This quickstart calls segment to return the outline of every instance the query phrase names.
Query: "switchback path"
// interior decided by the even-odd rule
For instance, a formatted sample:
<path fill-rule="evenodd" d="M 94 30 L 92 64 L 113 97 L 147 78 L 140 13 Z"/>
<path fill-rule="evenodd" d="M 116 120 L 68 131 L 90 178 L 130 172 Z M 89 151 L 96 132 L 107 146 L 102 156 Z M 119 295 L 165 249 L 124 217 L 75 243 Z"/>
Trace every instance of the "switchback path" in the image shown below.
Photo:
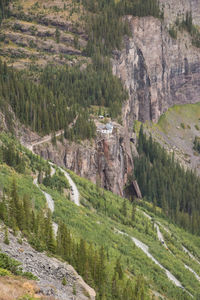
<path fill-rule="evenodd" d="M 38 178 L 36 177 L 33 181 L 33 182 L 38 188 L 38 190 L 39 188 L 44 195 L 47 203 L 47 205 L 48 207 L 53 214 L 54 210 L 54 202 L 50 194 L 47 193 L 40 188 L 38 182 Z M 53 230 L 56 237 L 58 229 L 58 224 L 54 222 L 53 223 Z M 53 173 L 54 175 L 55 168 L 54 171 L 51 172 L 51 174 Z"/>
<path fill-rule="evenodd" d="M 62 171 L 60 172 L 63 172 L 68 181 L 70 185 L 71 191 L 71 200 L 78 206 L 80 206 L 80 197 L 79 192 L 76 185 L 70 176 L 69 173 L 68 173 L 63 169 L 60 167 L 58 168 Z"/>
<path fill-rule="evenodd" d="M 135 244 L 135 245 L 143 251 L 152 261 L 162 269 L 164 270 L 169 280 L 173 282 L 176 286 L 183 289 L 184 290 L 193 298 L 193 295 L 185 289 L 177 278 L 168 270 L 162 265 L 159 262 L 159 261 L 154 258 L 149 251 L 149 247 L 145 244 L 143 243 L 139 240 L 134 237 L 131 236 L 126 233 L 116 229 L 116 232 L 120 234 L 125 235 L 131 238 L 131 239 Z"/>
<path fill-rule="evenodd" d="M 55 168 L 52 166 L 57 166 L 64 174 L 68 181 L 70 185 L 71 193 L 70 191 L 71 200 L 78 206 L 80 206 L 80 196 L 76 185 L 70 176 L 69 173 L 60 167 L 50 162 L 49 162 L 51 166 L 51 175 L 52 177 L 55 173 Z M 32 152 L 34 153 L 34 149 L 33 151 L 34 146 L 35 146 L 48 142 L 53 138 L 51 137 L 53 136 L 49 135 L 42 138 L 41 139 L 31 143 L 32 144 L 30 144 L 23 145 Z M 43 191 L 42 191 L 44 194 L 46 198 L 48 205 L 48 206 L 53 213 L 54 210 L 54 203 L 52 197 L 48 194 Z M 61 131 L 56 132 L 55 136 L 57 137 L 64 133 L 64 130 L 59 130 Z M 74 122 L 76 122 L 77 118 L 75 118 Z"/>
<path fill-rule="evenodd" d="M 76 185 L 70 176 L 69 173 L 62 168 L 56 165 L 51 162 L 48 163 L 52 166 L 58 167 L 60 171 L 64 174 L 68 181 L 70 185 L 70 191 L 71 189 L 70 198 L 72 201 L 73 202 L 78 206 L 80 206 L 80 195 Z"/>
<path fill-rule="evenodd" d="M 44 137 L 39 139 L 35 141 L 30 144 L 26 144 L 25 147 L 29 149 L 29 150 L 33 152 L 33 147 L 36 146 L 37 146 L 44 143 L 51 141 L 52 137 L 52 135 L 46 135 L 48 136 L 44 136 Z M 55 136 L 57 137 L 64 133 L 64 130 L 59 130 L 61 131 L 56 132 Z"/>

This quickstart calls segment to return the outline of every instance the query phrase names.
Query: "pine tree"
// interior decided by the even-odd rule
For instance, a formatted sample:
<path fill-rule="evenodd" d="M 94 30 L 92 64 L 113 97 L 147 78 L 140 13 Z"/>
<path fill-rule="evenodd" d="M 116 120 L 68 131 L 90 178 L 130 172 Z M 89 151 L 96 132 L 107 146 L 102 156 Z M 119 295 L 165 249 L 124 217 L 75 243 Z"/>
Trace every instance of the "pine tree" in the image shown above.
<path fill-rule="evenodd" d="M 124 199 L 122 206 L 122 209 L 121 210 L 124 217 L 127 217 L 127 205 L 126 201 L 128 200 Z"/>
<path fill-rule="evenodd" d="M 55 32 L 56 42 L 59 43 L 60 41 L 60 32 L 57 27 Z"/>
<path fill-rule="evenodd" d="M 9 245 L 8 232 L 7 226 L 6 228 L 5 226 L 4 237 L 4 243 L 8 245 Z"/>
<path fill-rule="evenodd" d="M 136 206 L 133 202 L 132 207 L 131 219 L 134 223 L 135 222 L 136 208 Z"/>
<path fill-rule="evenodd" d="M 118 275 L 119 280 L 122 280 L 123 278 L 123 272 L 122 267 L 120 262 L 120 258 L 119 257 L 116 261 L 115 268 L 115 272 L 119 274 Z"/>

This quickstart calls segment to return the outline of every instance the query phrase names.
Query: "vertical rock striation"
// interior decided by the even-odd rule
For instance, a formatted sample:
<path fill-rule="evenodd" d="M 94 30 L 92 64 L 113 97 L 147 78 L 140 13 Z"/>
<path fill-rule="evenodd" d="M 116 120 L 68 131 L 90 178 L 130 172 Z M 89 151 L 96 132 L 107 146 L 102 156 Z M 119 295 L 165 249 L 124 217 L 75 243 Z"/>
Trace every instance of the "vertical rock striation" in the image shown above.
<path fill-rule="evenodd" d="M 122 80 L 129 93 L 129 99 L 123 104 L 123 127 L 119 126 L 111 136 L 99 136 L 93 144 L 86 143 L 80 144 L 59 143 L 56 149 L 50 144 L 37 146 L 36 152 L 45 158 L 50 159 L 59 165 L 64 166 L 74 171 L 79 175 L 87 178 L 95 182 L 99 181 L 101 186 L 122 196 L 124 186 L 127 181 L 128 175 L 132 173 L 133 167 L 131 148 L 134 147 L 130 140 L 134 120 L 146 121 L 147 120 L 158 121 L 159 117 L 171 106 L 175 104 L 194 103 L 200 101 L 200 50 L 192 46 L 190 35 L 186 32 L 179 33 L 177 40 L 172 39 L 168 32 L 169 25 L 173 25 L 178 15 L 181 19 L 188 11 L 192 11 L 194 24 L 200 24 L 200 0 L 167 0 L 169 1 L 160 0 L 161 7 L 163 7 L 165 19 L 164 21 L 150 17 L 140 18 L 129 16 L 126 17 L 129 23 L 131 31 L 131 37 L 124 37 L 124 48 L 120 51 L 114 51 L 112 61 L 113 69 L 113 73 Z"/>
<path fill-rule="evenodd" d="M 128 176 L 132 174 L 133 165 L 130 140 L 130 136 L 126 129 L 116 124 L 116 126 L 113 131 L 113 134 L 109 135 L 98 135 L 98 136 L 92 145 L 87 142 L 80 144 L 70 143 L 66 141 L 62 145 L 59 141 L 55 148 L 51 143 L 41 144 L 34 148 L 34 152 L 40 155 L 46 159 L 48 159 L 61 166 L 63 166 L 74 171 L 78 175 L 89 179 L 94 183 L 98 182 L 103 188 L 110 190 L 116 194 L 123 195 L 123 189 L 128 179 Z"/>
<path fill-rule="evenodd" d="M 171 0 L 159 0 L 161 9 L 163 9 L 165 22 L 167 25 L 172 24 L 176 21 L 177 17 L 181 19 L 185 17 L 186 13 L 191 11 L 192 13 L 193 19 L 193 23 L 196 25 L 200 25 L 200 0 L 175 0 L 177 1 Z"/>
<path fill-rule="evenodd" d="M 166 25 L 158 19 L 152 17 L 138 18 L 126 16 L 131 28 L 131 37 L 125 39 L 125 46 L 123 50 L 114 52 L 113 65 L 113 73 L 122 79 L 129 93 L 129 100 L 125 104 L 123 109 L 124 121 L 125 126 L 130 127 L 134 119 L 142 121 L 151 120 L 156 122 L 162 113 L 166 111 L 169 107 L 175 104 L 194 103 L 200 101 L 200 49 L 196 48 L 191 45 L 191 41 L 189 35 L 185 32 L 179 35 L 177 40 L 172 39 L 169 35 Z"/>

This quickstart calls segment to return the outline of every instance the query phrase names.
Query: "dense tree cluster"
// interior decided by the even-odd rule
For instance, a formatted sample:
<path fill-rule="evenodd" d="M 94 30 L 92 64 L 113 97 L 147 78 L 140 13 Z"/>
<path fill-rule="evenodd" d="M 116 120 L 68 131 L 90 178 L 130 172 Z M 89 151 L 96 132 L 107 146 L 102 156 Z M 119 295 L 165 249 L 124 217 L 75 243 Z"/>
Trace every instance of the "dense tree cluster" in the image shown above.
<path fill-rule="evenodd" d="M 51 213 L 48 209 L 37 212 L 31 203 L 31 199 L 25 195 L 21 199 L 17 190 L 16 180 L 13 180 L 10 191 L 4 194 L 0 202 L 0 219 L 8 226 L 12 228 L 15 232 L 18 230 L 22 231 L 26 236 L 31 244 L 39 251 L 46 250 L 61 257 L 75 267 L 78 272 L 85 280 L 88 284 L 95 288 L 97 295 L 97 300 L 103 300 L 107 299 L 114 300 L 130 300 L 134 299 L 143 300 L 148 299 L 144 282 L 143 277 L 139 276 L 137 281 L 135 282 L 125 276 L 119 257 L 114 264 L 110 264 L 108 255 L 103 247 L 98 248 L 82 239 L 78 242 L 73 236 L 65 224 L 61 222 L 58 227 L 57 237 L 55 237 L 52 224 L 52 218 Z M 5 242 L 9 243 L 8 235 Z"/>
<path fill-rule="evenodd" d="M 135 175 L 141 189 L 142 193 L 147 199 L 149 201 L 159 206 L 163 209 L 164 213 L 179 225 L 186 229 L 191 231 L 196 234 L 200 234 L 200 201 L 199 203 L 200 195 L 200 178 L 192 171 L 183 169 L 178 162 L 174 160 L 174 156 L 168 155 L 165 149 L 163 148 L 157 143 L 153 141 L 151 135 L 148 139 L 141 125 L 138 142 L 138 146 L 139 158 L 135 158 Z"/>
<path fill-rule="evenodd" d="M 18 149 L 17 150 L 14 143 L 10 142 L 7 146 L 3 145 L 0 148 L 0 163 L 5 163 L 11 167 L 13 167 L 17 172 L 24 173 L 26 164 L 23 156 Z"/>
<path fill-rule="evenodd" d="M 11 1 L 12 0 L 1 0 L 0 3 L 0 25 L 2 21 L 2 20 L 8 16 L 9 12 L 8 6 Z"/>
<path fill-rule="evenodd" d="M 28 125 L 35 131 L 42 133 L 48 133 L 51 131 L 61 129 L 72 121 L 75 115 L 75 113 L 69 109 L 68 110 L 63 98 L 62 99 L 54 97 L 52 92 L 46 87 L 40 84 L 36 84 L 27 79 L 19 72 L 7 67 L 7 65 L 0 62 L 0 99 L 1 103 L 5 103 L 5 102 L 10 104 L 14 112 L 23 124 Z"/>
<path fill-rule="evenodd" d="M 31 126 L 33 130 L 44 134 L 61 129 L 66 129 L 66 137 L 73 139 L 80 139 L 91 138 L 95 136 L 95 126 L 93 120 L 91 120 L 87 109 L 91 105 L 103 105 L 109 108 L 111 116 L 117 117 L 121 110 L 121 105 L 127 95 L 122 86 L 120 80 L 112 75 L 111 67 L 109 61 L 95 57 L 94 64 L 81 71 L 79 67 L 71 68 L 67 66 L 62 68 L 48 67 L 42 72 L 40 84 L 37 84 L 25 78 L 25 76 L 19 72 L 7 67 L 5 63 L 0 62 L 0 103 L 1 107 L 6 108 L 9 103 L 16 115 L 23 124 Z M 72 123 L 76 117 L 76 121 L 71 131 L 69 125 Z"/>
<path fill-rule="evenodd" d="M 159 4 L 157 0 L 140 0 L 136 1 L 124 0 L 121 1 L 107 0 L 102 1 L 98 0 L 95 1 L 91 0 L 84 0 L 83 4 L 86 8 L 88 10 L 94 14 L 91 17 L 87 22 L 87 28 L 89 39 L 86 51 L 87 55 L 91 55 L 97 51 L 99 51 L 104 55 L 109 55 L 113 49 L 119 49 L 121 46 L 122 39 L 125 34 L 129 34 L 129 28 L 127 23 L 122 20 L 122 17 L 126 15 L 130 15 L 142 17 L 151 15 L 158 18 L 162 17 L 162 13 L 160 11 Z"/>
<path fill-rule="evenodd" d="M 111 116 L 116 117 L 120 113 L 122 101 L 126 99 L 127 95 L 123 88 L 120 80 L 116 77 L 112 75 L 112 69 L 109 60 L 101 57 L 97 52 L 93 58 L 93 63 L 84 70 L 80 71 L 79 67 L 71 68 L 67 66 L 61 69 L 58 67 L 47 67 L 44 71 L 41 77 L 41 83 L 46 87 L 52 91 L 54 97 L 59 98 L 67 98 L 66 104 L 70 107 L 73 106 L 75 111 L 77 110 L 76 106 L 80 105 L 86 109 L 91 105 L 97 105 L 109 107 Z"/>
<path fill-rule="evenodd" d="M 65 176 L 64 175 L 61 171 L 57 171 L 53 176 L 50 176 L 50 174 L 46 174 L 46 175 L 42 182 L 44 185 L 53 189 L 55 189 L 61 193 L 63 193 L 64 188 L 65 189 L 69 189 L 70 187 L 70 186 Z"/>

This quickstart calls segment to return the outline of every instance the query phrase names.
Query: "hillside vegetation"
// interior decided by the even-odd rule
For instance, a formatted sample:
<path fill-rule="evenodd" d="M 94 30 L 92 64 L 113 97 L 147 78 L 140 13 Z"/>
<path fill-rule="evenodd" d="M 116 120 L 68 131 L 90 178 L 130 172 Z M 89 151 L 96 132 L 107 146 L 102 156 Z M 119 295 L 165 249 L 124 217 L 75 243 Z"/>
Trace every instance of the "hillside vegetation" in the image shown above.
<path fill-rule="evenodd" d="M 0 108 L 9 117 L 10 106 L 21 122 L 40 134 L 46 134 L 65 128 L 65 137 L 71 140 L 91 139 L 95 137 L 95 126 L 89 109 L 93 105 L 105 107 L 112 118 L 120 117 L 122 104 L 127 98 L 127 93 L 124 89 L 120 80 L 112 74 L 112 68 L 107 56 L 111 55 L 113 50 L 121 48 L 123 37 L 129 33 L 129 28 L 123 18 L 127 13 L 140 16 L 152 15 L 156 17 L 162 17 L 157 0 L 138 1 L 134 3 L 129 0 L 117 2 L 113 0 L 99 1 L 51 1 L 13 1 L 3 1 L 1 7 L 0 44 L 0 54 L 3 61 L 15 68 L 9 69 L 5 63 L 0 63 L 1 82 L 0 89 Z M 16 71 L 15 67 L 23 70 L 26 66 L 26 70 Z M 49 64 L 46 68 L 44 60 Z"/>
<path fill-rule="evenodd" d="M 171 156 L 166 153 L 166 150 L 152 140 L 152 137 L 148 138 L 146 136 L 143 132 L 143 128 L 141 125 L 138 142 L 138 152 L 140 157 L 135 159 L 135 174 L 141 189 L 143 196 L 145 196 L 147 200 L 151 202 L 156 206 L 160 206 L 168 217 L 180 225 L 194 233 L 199 235 L 199 213 L 200 209 L 198 200 L 200 196 L 200 179 L 193 171 L 185 170 L 179 163 L 175 161 L 174 155 Z"/>
<path fill-rule="evenodd" d="M 192 235 L 167 222 L 160 209 L 145 202 L 131 202 L 99 188 L 85 179 L 80 178 L 71 172 L 70 173 L 80 192 L 82 206 L 78 207 L 73 204 L 62 190 L 55 185 L 40 185 L 41 189 L 52 195 L 55 205 L 55 211 L 53 215 L 53 220 L 59 224 L 57 239 L 54 235 L 52 227 L 52 216 L 46 207 L 43 196 L 39 189 L 33 185 L 32 176 L 40 172 L 40 182 L 50 176 L 48 164 L 20 146 L 6 135 L 0 136 L 5 148 L 12 142 L 15 150 L 21 157 L 25 164 L 25 169 L 18 170 L 16 162 L 8 164 L 2 161 L 0 172 L 1 191 L 3 191 L 1 205 L 1 218 L 7 226 L 11 227 L 15 232 L 22 231 L 22 236 L 26 236 L 31 244 L 40 251 L 46 250 L 53 255 L 58 255 L 72 264 L 89 285 L 95 288 L 97 295 L 97 299 L 142 299 L 151 299 L 155 291 L 170 299 L 190 299 L 189 292 L 197 298 L 199 293 L 199 282 L 191 271 L 186 269 L 184 265 L 190 266 L 196 273 L 200 274 L 199 265 L 183 251 L 182 245 L 191 251 L 196 259 L 200 259 L 199 246 L 199 239 Z M 185 290 L 175 286 L 167 277 L 164 271 L 147 257 L 141 249 L 137 248 L 130 237 L 134 237 L 149 246 L 150 253 L 181 282 Z M 158 221 L 169 249 L 167 251 L 158 239 L 155 225 Z M 149 213 L 152 219 L 147 218 L 144 212 Z M 123 232 L 128 235 L 123 235 L 118 232 Z"/>
<path fill-rule="evenodd" d="M 151 16 L 162 19 L 163 15 L 157 0 L 120 0 L 68 0 L 64 1 L 2 0 L 0 6 L 0 109 L 5 116 L 10 134 L 0 133 L 0 218 L 3 224 L 4 242 L 9 244 L 8 229 L 19 238 L 19 244 L 24 237 L 38 251 L 46 251 L 48 255 L 57 257 L 71 264 L 89 285 L 94 288 L 97 294 L 96 300 L 145 300 L 159 298 L 174 300 L 200 299 L 199 277 L 200 273 L 200 258 L 199 225 L 200 209 L 199 205 L 200 183 L 195 173 L 183 169 L 176 160 L 144 133 L 141 126 L 138 142 L 139 157 L 135 158 L 135 173 L 131 179 L 138 179 L 144 198 L 140 201 L 134 198 L 129 190 L 130 186 L 125 187 L 130 196 L 130 200 L 117 196 L 82 178 L 69 171 L 81 195 L 81 205 L 77 206 L 70 201 L 70 186 L 62 172 L 54 165 L 55 172 L 52 176 L 52 166 L 42 159 L 20 145 L 13 136 L 15 124 L 13 112 L 22 124 L 41 135 L 53 133 L 52 141 L 56 143 L 55 131 L 63 129 L 65 139 L 78 142 L 84 139 L 95 139 L 96 131 L 93 108 L 100 113 L 101 109 L 113 119 L 120 118 L 122 104 L 129 97 L 120 80 L 113 75 L 110 61 L 113 51 L 121 49 L 124 35 L 129 35 L 129 27 L 124 18 L 127 14 L 138 16 Z M 33 278 L 31 274 L 24 274 L 16 267 L 17 263 L 0 253 L 0 276 L 18 275 Z M 164 115 L 157 126 L 167 131 L 170 125 Z M 52 213 L 48 207 L 45 194 L 51 196 L 54 202 L 55 209 Z M 188 125 L 180 123 L 181 130 L 189 129 Z M 58 225 L 57 235 L 54 229 L 54 224 Z"/>
<path fill-rule="evenodd" d="M 42 202 L 36 193 L 30 193 L 30 189 L 36 189 L 31 181 L 31 172 L 45 172 L 43 183 L 48 187 L 42 186 L 42 189 L 53 195 L 57 210 L 57 201 L 62 204 L 63 208 L 61 208 L 60 212 L 67 209 L 67 203 L 75 214 L 75 207 L 64 194 L 58 185 L 54 185 L 50 184 L 55 175 L 50 179 L 49 168 L 47 163 L 33 155 L 29 152 L 21 148 L 19 144 L 15 143 L 6 135 L 2 135 L 1 139 L 4 145 L 1 149 L 2 156 L 0 178 L 2 193 L 0 205 L 0 217 L 4 224 L 12 229 L 15 235 L 19 230 L 38 251 L 47 251 L 53 255 L 56 255 L 72 264 L 88 283 L 96 289 L 98 293 L 97 299 L 125 299 L 123 298 L 130 299 L 138 293 L 148 298 L 143 283 L 139 281 L 135 283 L 124 274 L 119 258 L 113 258 L 110 260 L 103 245 L 97 244 L 92 240 L 86 241 L 85 237 L 75 231 L 73 234 L 64 222 L 64 218 L 58 218 L 55 211 L 55 219 L 59 225 L 57 236 L 54 235 L 51 213 Z M 8 159 L 4 157 L 4 149 L 9 147 L 9 154 L 12 150 L 12 157 L 21 156 L 21 160 L 24 162 L 25 168 L 18 170 L 17 160 L 13 158 L 12 162 Z M 116 282 L 116 288 L 111 292 L 112 280 L 117 280 L 118 276 L 120 281 L 119 287 Z M 7 232 L 7 228 L 5 228 L 5 243 L 9 243 Z M 29 181 L 25 185 L 25 178 Z M 107 280 L 111 284 L 107 287 Z M 128 292 L 128 296 L 121 296 Z M 127 292 L 127 285 L 129 288 Z"/>

